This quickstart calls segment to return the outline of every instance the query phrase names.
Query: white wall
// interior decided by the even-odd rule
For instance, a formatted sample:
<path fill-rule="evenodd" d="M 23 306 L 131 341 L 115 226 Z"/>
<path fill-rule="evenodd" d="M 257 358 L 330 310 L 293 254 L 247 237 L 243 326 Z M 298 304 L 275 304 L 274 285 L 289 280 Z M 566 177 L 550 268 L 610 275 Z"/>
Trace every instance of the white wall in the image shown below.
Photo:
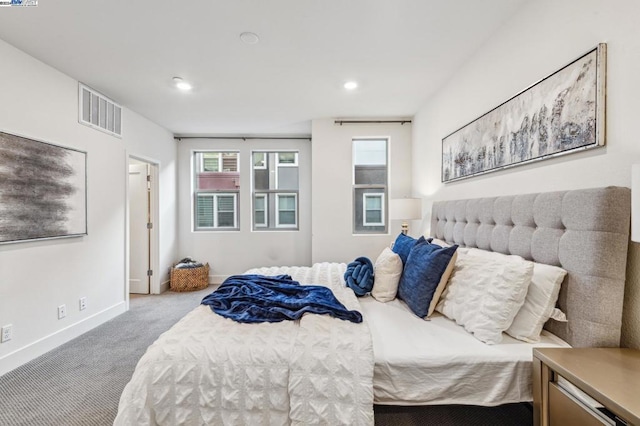
<path fill-rule="evenodd" d="M 365 256 L 374 261 L 385 246 L 389 244 L 400 231 L 401 221 L 390 221 L 389 234 L 383 235 L 353 235 L 353 213 L 352 188 L 353 176 L 352 153 L 352 142 L 353 138 L 376 137 L 389 137 L 389 166 L 390 178 L 388 195 L 390 199 L 411 196 L 411 124 L 352 124 L 338 125 L 334 123 L 334 119 L 320 119 L 312 121 L 313 151 L 312 198 L 313 211 L 312 226 L 312 262 L 326 261 L 349 262 L 360 256 Z M 409 233 L 414 234 L 419 232 L 417 226 Z"/>
<path fill-rule="evenodd" d="M 166 189 L 161 195 L 161 224 L 167 228 L 161 242 L 162 257 L 166 268 L 175 251 L 175 143 L 170 133 L 127 109 L 123 109 L 123 139 L 118 139 L 78 123 L 78 82 L 5 43 L 0 41 L 2 77 L 0 81 L 0 130 L 81 150 L 87 151 L 88 235 L 83 237 L 0 245 L 0 325 L 13 324 L 13 340 L 0 344 L 0 375 L 125 311 L 125 196 L 127 169 L 126 150 L 157 159 L 161 162 L 163 185 Z M 66 304 L 67 317 L 57 320 L 57 305 Z M 79 311 L 79 297 L 87 297 L 87 310 Z"/>
<path fill-rule="evenodd" d="M 635 0 L 541 0 L 528 3 L 502 28 L 454 75 L 446 85 L 421 108 L 415 116 L 413 140 L 413 191 L 425 198 L 424 211 L 429 212 L 433 200 L 441 200 L 607 186 L 611 185 L 630 186 L 631 164 L 640 161 L 637 125 L 640 108 L 637 103 L 640 96 L 640 35 L 637 18 L 640 14 L 640 3 Z M 441 139 L 448 134 L 498 105 L 518 92 L 594 47 L 601 42 L 608 43 L 607 110 L 607 148 L 565 156 L 444 185 L 440 183 Z M 640 347 L 640 281 L 639 277 L 640 257 L 637 247 L 632 247 L 630 254 L 630 270 L 626 294 L 622 343 L 626 346 Z M 423 229 L 428 232 L 429 215 L 423 223 Z"/>
<path fill-rule="evenodd" d="M 211 268 L 210 277 L 211 282 L 218 283 L 229 275 L 242 273 L 249 268 L 264 266 L 289 265 L 311 265 L 311 149 L 309 140 L 272 140 L 206 139 L 201 139 L 183 139 L 178 143 L 179 221 L 179 258 L 190 256 L 200 261 L 208 262 Z M 299 231 L 252 231 L 251 189 L 250 154 L 252 150 L 293 150 L 299 150 Z M 193 231 L 192 154 L 198 150 L 238 151 L 240 160 L 239 231 Z"/>

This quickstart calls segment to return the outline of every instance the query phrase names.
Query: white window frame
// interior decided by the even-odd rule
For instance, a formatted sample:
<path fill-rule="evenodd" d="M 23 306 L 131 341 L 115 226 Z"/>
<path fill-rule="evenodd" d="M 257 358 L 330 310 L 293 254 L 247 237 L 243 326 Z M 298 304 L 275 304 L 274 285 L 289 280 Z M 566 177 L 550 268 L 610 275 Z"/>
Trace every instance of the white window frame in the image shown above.
<path fill-rule="evenodd" d="M 216 213 L 215 215 L 216 207 L 215 193 L 196 193 L 194 203 L 194 230 L 204 230 L 215 229 L 216 219 Z M 213 198 L 213 227 L 203 226 L 199 226 L 198 221 L 198 203 L 197 201 L 199 197 L 209 197 Z"/>
<path fill-rule="evenodd" d="M 283 167 L 299 167 L 298 164 L 299 151 L 273 151 L 276 155 L 275 156 L 276 160 L 275 179 L 274 178 L 275 184 L 275 188 L 279 190 L 279 177 L 278 168 Z M 292 152 L 295 154 L 295 163 L 280 163 L 279 158 L 279 154 L 284 153 L 290 153 Z"/>
<path fill-rule="evenodd" d="M 386 203 L 386 199 L 390 186 L 390 150 L 391 138 L 388 136 L 369 136 L 365 137 L 352 137 L 352 173 L 353 209 L 353 234 L 358 236 L 363 235 L 384 235 L 389 233 L 389 225 L 387 222 L 388 207 Z M 385 162 L 363 162 L 356 165 L 356 147 L 357 143 L 367 141 L 384 141 L 386 150 L 385 153 Z M 386 184 L 370 184 L 356 183 L 356 170 L 358 166 L 384 166 L 386 169 Z M 382 196 L 382 203 L 381 222 L 368 222 L 366 215 L 367 211 L 366 206 L 366 198 L 370 196 Z M 362 219 L 356 219 L 360 201 L 362 204 Z M 359 191 L 363 191 L 361 202 L 356 193 Z M 384 229 L 371 229 L 371 227 L 377 228 L 381 227 Z M 370 229 L 358 229 L 358 227 L 368 228 Z M 368 190 L 377 192 L 366 192 Z"/>
<path fill-rule="evenodd" d="M 240 163 L 239 161 L 240 155 L 239 151 L 219 151 L 219 168 L 220 172 L 225 173 L 240 173 Z M 234 172 L 226 172 L 224 169 L 224 163 L 223 154 L 235 154 L 235 163 L 236 171 Z"/>
<path fill-rule="evenodd" d="M 213 173 L 240 173 L 239 155 L 239 151 L 195 151 L 200 154 L 199 169 L 199 173 L 212 173 L 212 172 L 204 170 L 204 154 L 210 154 L 214 153 L 218 154 L 217 156 L 218 168 L 218 172 Z M 236 154 L 236 166 L 237 172 L 225 172 L 223 169 L 223 157 L 222 159 L 224 153 Z"/>
<path fill-rule="evenodd" d="M 298 164 L 298 152 L 296 151 L 273 151 L 277 153 L 276 158 L 276 166 L 279 167 L 299 167 Z M 281 163 L 280 160 L 280 154 L 287 154 L 289 153 L 293 153 L 294 155 L 294 163 Z"/>
<path fill-rule="evenodd" d="M 385 226 L 385 200 L 384 193 L 376 193 L 370 192 L 372 193 L 363 193 L 363 226 Z M 381 222 L 367 222 L 367 210 L 368 212 L 366 201 L 367 203 L 367 198 L 375 198 L 380 198 L 381 204 L 381 210 L 380 208 L 381 216 Z"/>
<path fill-rule="evenodd" d="M 214 224 L 216 229 L 237 229 L 238 215 L 237 193 L 215 193 L 214 214 Z M 218 198 L 221 196 L 233 196 L 233 227 L 227 226 L 220 226 L 218 222 L 218 214 L 221 212 L 219 211 Z"/>
<path fill-rule="evenodd" d="M 267 162 L 268 152 L 264 151 L 253 151 L 251 154 L 251 165 L 253 169 L 258 170 L 266 170 L 267 168 Z M 254 155 L 257 154 L 261 154 L 264 156 L 263 161 L 263 165 L 261 166 L 256 166 L 254 160 Z"/>
<path fill-rule="evenodd" d="M 257 228 L 264 228 L 268 227 L 269 220 L 268 217 L 268 194 L 264 193 L 259 193 L 255 194 L 254 193 L 253 215 L 254 226 Z M 259 224 L 256 220 L 256 201 L 255 203 L 256 198 L 262 198 L 264 201 L 264 222 Z"/>
<path fill-rule="evenodd" d="M 295 167 L 300 168 L 300 150 L 290 149 L 281 150 L 277 149 L 257 149 L 251 151 L 252 182 L 252 231 L 295 231 L 299 230 L 299 217 L 301 208 L 299 204 L 300 178 L 298 175 L 298 189 L 279 189 L 279 172 L 281 167 Z M 294 212 L 294 223 L 281 223 L 279 205 L 282 196 L 289 196 L 293 198 L 295 205 L 293 210 L 281 210 Z M 265 203 L 265 224 L 255 222 L 255 196 L 264 196 L 266 200 Z M 269 170 L 269 189 L 255 190 L 255 176 L 256 170 Z M 264 167 L 260 166 L 255 166 L 253 156 L 257 153 L 264 153 L 265 158 Z M 280 163 L 280 154 L 293 154 L 295 161 L 294 163 Z"/>
<path fill-rule="evenodd" d="M 206 154 L 210 154 L 215 153 L 219 155 L 217 155 L 218 167 L 218 171 L 220 172 L 222 168 L 222 152 L 218 151 L 200 151 L 200 157 L 199 172 L 202 173 L 209 173 L 209 171 L 205 171 L 204 168 L 204 155 Z"/>
<path fill-rule="evenodd" d="M 196 210 L 194 214 L 195 231 L 210 230 L 227 230 L 238 229 L 238 206 L 237 202 L 238 193 L 230 192 L 218 192 L 214 193 L 202 192 L 197 192 L 195 197 L 205 196 L 213 198 L 213 227 L 199 227 L 197 219 L 197 202 L 193 204 L 196 206 Z M 233 200 L 234 226 L 219 226 L 218 212 L 219 214 L 218 197 L 221 196 L 233 196 Z"/>
<path fill-rule="evenodd" d="M 276 228 L 298 228 L 298 194 L 294 193 L 275 193 L 275 214 Z M 280 224 L 280 206 L 279 201 L 281 196 L 284 197 L 294 197 L 294 202 L 295 208 L 293 211 L 295 212 L 294 219 L 294 224 Z M 282 210 L 285 211 L 291 211 L 289 210 Z"/>

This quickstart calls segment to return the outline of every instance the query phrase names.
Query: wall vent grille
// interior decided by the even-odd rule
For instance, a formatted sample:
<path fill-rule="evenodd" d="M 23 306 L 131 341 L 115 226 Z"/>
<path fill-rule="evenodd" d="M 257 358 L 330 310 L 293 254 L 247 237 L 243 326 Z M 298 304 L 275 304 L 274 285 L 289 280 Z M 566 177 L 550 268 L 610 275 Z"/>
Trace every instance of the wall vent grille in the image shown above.
<path fill-rule="evenodd" d="M 79 82 L 79 121 L 80 123 L 117 137 L 122 137 L 122 107 L 105 96 L 86 86 Z"/>

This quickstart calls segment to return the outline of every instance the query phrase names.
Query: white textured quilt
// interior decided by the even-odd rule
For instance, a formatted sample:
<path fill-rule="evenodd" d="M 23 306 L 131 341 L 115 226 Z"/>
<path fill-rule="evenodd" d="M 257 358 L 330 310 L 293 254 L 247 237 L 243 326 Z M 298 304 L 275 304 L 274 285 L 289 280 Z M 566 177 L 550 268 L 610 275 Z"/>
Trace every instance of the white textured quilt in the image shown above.
<path fill-rule="evenodd" d="M 188 314 L 150 346 L 138 364 L 132 378 L 123 391 L 115 425 L 309 425 L 317 424 L 338 425 L 373 425 L 373 354 L 370 330 L 365 322 L 357 324 L 324 315 L 305 314 L 300 321 L 286 321 L 278 323 L 241 324 L 213 313 L 209 307 L 201 305 Z M 328 286 L 348 310 L 359 310 L 360 306 L 353 292 L 344 285 L 345 264 L 323 263 L 308 267 L 286 267 L 253 269 L 246 273 L 269 275 L 288 274 L 301 283 Z"/>

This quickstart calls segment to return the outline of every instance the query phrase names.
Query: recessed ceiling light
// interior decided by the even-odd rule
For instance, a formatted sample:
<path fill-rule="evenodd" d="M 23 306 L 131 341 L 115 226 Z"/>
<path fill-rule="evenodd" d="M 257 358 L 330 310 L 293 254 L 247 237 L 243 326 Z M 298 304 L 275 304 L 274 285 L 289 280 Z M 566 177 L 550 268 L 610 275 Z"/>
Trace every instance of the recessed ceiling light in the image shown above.
<path fill-rule="evenodd" d="M 181 90 L 184 91 L 188 91 L 192 89 L 192 85 L 181 78 L 179 77 L 173 77 L 173 81 L 176 87 Z"/>
<path fill-rule="evenodd" d="M 244 32 L 240 34 L 240 40 L 246 44 L 257 44 L 259 41 L 259 37 L 256 33 L 250 32 Z"/>
<path fill-rule="evenodd" d="M 358 83 L 354 81 L 349 81 L 345 83 L 344 84 L 344 88 L 348 90 L 353 90 L 357 88 L 358 87 Z"/>

